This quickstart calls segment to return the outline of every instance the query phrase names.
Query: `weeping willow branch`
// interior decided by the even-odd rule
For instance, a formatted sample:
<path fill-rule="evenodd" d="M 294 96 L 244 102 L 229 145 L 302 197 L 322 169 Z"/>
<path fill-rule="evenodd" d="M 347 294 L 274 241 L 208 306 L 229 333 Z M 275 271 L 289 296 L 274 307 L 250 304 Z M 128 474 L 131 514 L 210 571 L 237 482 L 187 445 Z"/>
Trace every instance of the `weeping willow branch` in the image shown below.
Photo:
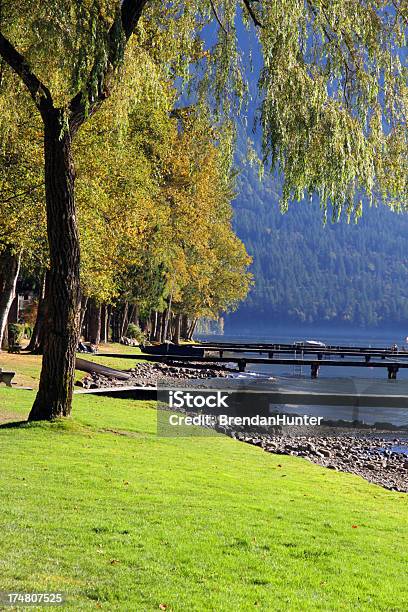
<path fill-rule="evenodd" d="M 0 55 L 8 64 L 12 69 L 21 79 L 26 86 L 37 107 L 40 111 L 45 107 L 52 108 L 53 104 L 51 94 L 49 90 L 39 79 L 30 68 L 28 62 L 0 32 Z"/>
<path fill-rule="evenodd" d="M 228 35 L 228 32 L 221 20 L 214 5 L 213 0 L 210 0 L 210 4 L 212 9 L 213 15 L 214 13 L 215 18 L 219 25 L 226 35 Z"/>
<path fill-rule="evenodd" d="M 110 93 L 109 87 L 107 83 L 109 74 L 113 72 L 120 62 L 123 54 L 123 50 L 124 46 L 134 31 L 145 7 L 149 0 L 123 0 L 120 10 L 108 33 L 109 45 L 109 52 L 108 61 L 105 67 L 101 72 L 96 64 L 92 69 L 85 86 L 84 91 L 78 92 L 71 101 L 69 107 L 69 112 L 70 116 L 69 120 L 71 132 L 75 133 L 87 117 L 91 116 L 99 107 L 105 99 L 109 97 Z M 94 81 L 98 81 L 97 89 L 95 92 Z"/>
<path fill-rule="evenodd" d="M 263 25 L 259 20 L 254 11 L 251 5 L 251 0 L 243 0 L 243 2 L 253 22 L 256 27 L 263 27 Z"/>

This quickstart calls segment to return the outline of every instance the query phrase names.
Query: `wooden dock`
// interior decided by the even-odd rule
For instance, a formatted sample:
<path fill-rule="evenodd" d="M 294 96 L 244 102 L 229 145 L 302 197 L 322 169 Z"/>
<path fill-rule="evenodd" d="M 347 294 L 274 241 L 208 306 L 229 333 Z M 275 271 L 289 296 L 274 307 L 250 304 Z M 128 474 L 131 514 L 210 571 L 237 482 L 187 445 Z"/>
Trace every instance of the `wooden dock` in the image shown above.
<path fill-rule="evenodd" d="M 224 354 L 218 357 L 207 355 L 203 357 L 180 355 L 152 355 L 138 354 L 132 355 L 126 354 L 98 353 L 99 357 L 130 359 L 171 364 L 172 363 L 179 363 L 188 364 L 192 363 L 208 365 L 220 363 L 236 363 L 239 372 L 245 372 L 248 365 L 263 365 L 310 366 L 311 378 L 317 378 L 321 367 L 384 368 L 388 371 L 388 379 L 395 380 L 399 370 L 408 368 L 408 359 L 405 361 L 398 361 L 394 352 L 393 360 L 387 361 L 385 357 L 379 361 L 373 361 L 372 358 L 361 360 L 347 360 L 344 358 L 331 359 L 329 355 L 321 355 L 319 351 L 317 358 L 313 359 L 306 357 L 300 358 L 264 357 L 255 357 L 248 355 L 242 356 L 233 354 L 226 356 Z M 358 354 L 353 354 L 354 357 L 362 357 Z"/>
<path fill-rule="evenodd" d="M 247 354 L 267 354 L 270 359 L 275 355 L 288 354 L 316 355 L 320 360 L 325 356 L 337 356 L 341 358 L 350 357 L 360 357 L 369 362 L 372 358 L 387 359 L 408 359 L 408 350 L 374 347 L 327 346 L 323 347 L 304 345 L 303 346 L 292 344 L 244 344 L 222 343 L 205 343 L 198 345 L 192 345 L 194 348 L 199 347 L 204 350 L 204 353 L 218 353 L 221 358 L 226 352 L 230 352 L 238 354 L 246 353 Z"/>

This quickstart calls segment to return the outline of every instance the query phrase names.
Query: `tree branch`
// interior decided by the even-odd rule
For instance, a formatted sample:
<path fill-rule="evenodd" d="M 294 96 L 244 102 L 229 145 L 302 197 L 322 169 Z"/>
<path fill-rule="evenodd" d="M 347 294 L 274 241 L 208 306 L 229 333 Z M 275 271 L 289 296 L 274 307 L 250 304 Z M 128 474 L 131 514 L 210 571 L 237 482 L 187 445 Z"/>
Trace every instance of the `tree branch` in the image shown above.
<path fill-rule="evenodd" d="M 5 37 L 0 31 L 0 55 L 5 61 L 20 78 L 26 86 L 40 112 L 46 108 L 52 108 L 53 104 L 51 94 L 49 90 L 38 78 L 32 71 L 28 63 L 25 59 Z"/>
<path fill-rule="evenodd" d="M 211 8 L 217 22 L 226 35 L 228 35 L 228 33 L 219 16 L 215 7 L 213 0 L 210 0 L 210 2 Z"/>
<path fill-rule="evenodd" d="M 128 40 L 134 31 L 142 14 L 144 8 L 148 1 L 149 0 L 123 0 L 121 8 L 121 17 L 122 25 L 126 40 Z M 112 28 L 111 30 L 110 36 L 112 36 Z"/>
<path fill-rule="evenodd" d="M 19 193 L 13 195 L 7 198 L 3 198 L 2 194 L 1 196 L 0 194 L 0 201 L 3 205 L 15 199 L 17 199 L 24 196 L 29 195 L 38 189 L 42 187 L 44 187 L 45 183 L 43 182 L 41 183 L 36 185 L 26 190 Z"/>
<path fill-rule="evenodd" d="M 256 15 L 251 5 L 251 0 L 243 0 L 243 2 L 253 22 L 256 27 L 263 27 L 263 25 L 259 20 Z"/>
<path fill-rule="evenodd" d="M 106 82 L 109 75 L 118 66 L 120 55 L 118 51 L 120 43 L 121 45 L 120 34 L 118 31 L 118 20 L 116 19 L 110 29 L 108 34 L 109 44 L 109 53 L 107 66 L 102 74 L 98 75 L 99 81 L 97 92 L 93 91 L 92 83 L 96 72 L 96 67 L 92 69 L 85 88 L 86 93 L 80 92 L 71 100 L 69 108 L 70 110 L 70 118 L 69 120 L 71 132 L 75 133 L 87 117 L 91 116 L 110 94 L 110 92 Z M 146 5 L 149 0 L 122 0 L 119 18 L 125 42 L 127 42 L 135 29 Z"/>

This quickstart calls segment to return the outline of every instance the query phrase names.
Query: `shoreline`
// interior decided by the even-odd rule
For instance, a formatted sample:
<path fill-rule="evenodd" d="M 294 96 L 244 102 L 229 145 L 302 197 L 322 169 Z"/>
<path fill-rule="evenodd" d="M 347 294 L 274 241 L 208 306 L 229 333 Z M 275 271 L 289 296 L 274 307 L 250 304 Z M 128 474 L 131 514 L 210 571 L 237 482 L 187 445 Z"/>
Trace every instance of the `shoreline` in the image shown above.
<path fill-rule="evenodd" d="M 368 481 L 394 491 L 408 493 L 408 455 L 391 449 L 402 445 L 408 449 L 408 440 L 397 436 L 398 432 L 386 432 L 379 434 L 378 430 L 372 436 L 367 429 L 349 431 L 334 435 L 330 432 L 326 437 L 309 435 L 282 435 L 270 434 L 263 431 L 240 431 L 231 427 L 221 427 L 217 425 L 211 428 L 238 441 L 257 446 L 268 452 L 279 455 L 297 456 L 329 469 L 358 475 Z M 131 378 L 126 381 L 108 378 L 97 374 L 89 374 L 77 385 L 86 389 L 102 389 L 109 386 L 124 388 L 130 385 L 145 387 L 156 386 L 158 381 L 181 384 L 184 380 L 187 384 L 195 380 L 204 380 L 235 377 L 238 371 L 223 364 L 213 364 L 209 367 L 194 363 L 193 359 L 187 364 L 141 363 L 130 370 Z"/>
<path fill-rule="evenodd" d="M 347 435 L 328 436 L 327 438 L 319 438 L 315 436 L 278 436 L 260 435 L 231 431 L 228 435 L 240 441 L 260 447 L 267 452 L 279 455 L 289 455 L 303 458 L 328 469 L 349 473 L 359 476 L 372 483 L 394 491 L 408 493 L 408 454 L 401 452 L 396 452 L 392 449 L 399 446 L 408 448 L 408 439 L 394 438 L 390 440 L 378 436 L 368 437 L 366 432 L 360 432 L 353 436 Z"/>

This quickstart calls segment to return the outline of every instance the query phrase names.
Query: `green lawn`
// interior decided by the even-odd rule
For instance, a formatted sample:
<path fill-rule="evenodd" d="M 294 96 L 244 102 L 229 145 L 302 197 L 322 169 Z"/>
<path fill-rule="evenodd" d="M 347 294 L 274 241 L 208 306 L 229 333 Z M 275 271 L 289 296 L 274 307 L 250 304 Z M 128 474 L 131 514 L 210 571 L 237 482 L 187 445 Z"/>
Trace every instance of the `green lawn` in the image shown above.
<path fill-rule="evenodd" d="M 143 361 L 139 359 L 135 360 L 131 359 L 132 355 L 137 355 L 141 354 L 141 349 L 138 347 L 134 347 L 123 345 L 116 343 L 109 343 L 111 344 L 101 345 L 99 351 L 101 353 L 114 353 L 127 355 L 129 356 L 124 358 L 106 357 L 101 357 L 98 355 L 84 353 L 78 354 L 78 357 L 109 367 L 120 370 L 128 370 L 134 367 L 139 363 Z"/>
<path fill-rule="evenodd" d="M 332 472 L 298 458 L 274 456 L 225 437 L 159 438 L 155 435 L 155 404 L 77 395 L 72 419 L 51 424 L 1 425 L 0 430 L 1 469 L 0 474 L 0 590 L 27 591 L 61 591 L 67 594 L 71 610 L 144 611 L 149 610 L 200 611 L 264 610 L 268 611 L 363 610 L 404 611 L 408 609 L 408 496 L 381 489 L 351 475 Z M 0 388 L 0 414 L 5 422 L 25 418 L 35 393 Z"/>

